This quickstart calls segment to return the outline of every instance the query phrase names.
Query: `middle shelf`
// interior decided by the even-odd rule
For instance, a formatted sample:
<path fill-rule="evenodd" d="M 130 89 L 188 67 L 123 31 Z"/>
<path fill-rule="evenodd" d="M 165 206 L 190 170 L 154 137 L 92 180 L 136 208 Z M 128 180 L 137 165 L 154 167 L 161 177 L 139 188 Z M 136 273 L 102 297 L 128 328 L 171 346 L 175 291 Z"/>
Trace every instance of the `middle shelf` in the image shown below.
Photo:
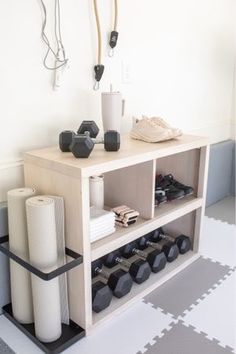
<path fill-rule="evenodd" d="M 156 208 L 155 211 L 154 218 L 150 219 L 146 219 L 139 217 L 138 221 L 133 225 L 131 225 L 127 228 L 117 227 L 116 232 L 110 235 L 91 244 L 91 260 L 93 261 L 116 249 L 117 249 L 130 242 L 153 230 L 169 223 L 174 220 L 191 212 L 203 206 L 203 199 L 191 196 L 185 198 L 166 203 Z"/>

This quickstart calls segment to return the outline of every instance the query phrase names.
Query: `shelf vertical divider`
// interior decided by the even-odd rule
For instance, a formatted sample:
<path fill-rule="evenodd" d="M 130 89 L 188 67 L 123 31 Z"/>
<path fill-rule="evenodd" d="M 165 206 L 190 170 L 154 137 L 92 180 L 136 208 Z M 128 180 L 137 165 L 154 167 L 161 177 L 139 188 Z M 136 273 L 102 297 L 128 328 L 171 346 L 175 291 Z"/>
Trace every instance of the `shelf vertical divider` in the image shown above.
<path fill-rule="evenodd" d="M 204 216 L 205 212 L 205 203 L 206 197 L 207 183 L 208 175 L 209 157 L 209 153 L 210 147 L 211 146 L 207 145 L 200 148 L 200 154 L 199 169 L 198 180 L 197 197 L 202 197 L 203 201 L 202 207 L 196 210 L 195 222 L 194 235 L 194 243 L 193 248 L 194 252 L 199 252 L 200 237 L 202 233 L 202 220 Z"/>

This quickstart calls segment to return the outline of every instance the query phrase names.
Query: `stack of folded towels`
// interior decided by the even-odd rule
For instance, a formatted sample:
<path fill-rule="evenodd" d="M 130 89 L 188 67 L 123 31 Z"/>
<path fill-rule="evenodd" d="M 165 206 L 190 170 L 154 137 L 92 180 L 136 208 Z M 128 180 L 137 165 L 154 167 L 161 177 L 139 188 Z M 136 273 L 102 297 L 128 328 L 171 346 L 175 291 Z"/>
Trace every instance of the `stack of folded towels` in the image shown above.
<path fill-rule="evenodd" d="M 93 242 L 109 235 L 116 231 L 115 228 L 115 213 L 111 211 L 107 211 L 93 206 L 91 207 L 90 208 L 90 240 L 91 244 Z"/>

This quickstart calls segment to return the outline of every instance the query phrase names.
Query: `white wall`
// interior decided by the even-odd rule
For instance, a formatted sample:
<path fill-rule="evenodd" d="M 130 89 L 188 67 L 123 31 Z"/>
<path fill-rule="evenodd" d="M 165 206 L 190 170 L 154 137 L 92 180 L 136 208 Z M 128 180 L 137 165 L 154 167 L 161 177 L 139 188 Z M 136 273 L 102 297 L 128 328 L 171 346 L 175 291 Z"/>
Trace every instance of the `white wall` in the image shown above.
<path fill-rule="evenodd" d="M 122 91 L 126 99 L 126 114 L 123 124 L 123 131 L 129 130 L 132 115 L 160 115 L 174 125 L 180 127 L 186 132 L 209 135 L 214 142 L 229 138 L 232 125 L 233 56 L 233 23 L 235 7 L 235 0 L 119 0 L 120 7 L 119 30 L 120 34 L 119 43 L 115 57 L 111 60 L 107 55 L 107 49 L 104 43 L 104 63 L 106 67 L 100 90 L 108 90 L 110 81 L 114 83 L 116 88 Z M 6 188 L 21 184 L 21 171 L 15 172 L 15 162 L 22 158 L 22 153 L 29 149 L 57 143 L 58 132 L 66 128 L 75 129 L 83 119 L 94 119 L 101 125 L 100 104 L 100 93 L 92 90 L 93 82 L 92 78 L 96 44 L 94 16 L 92 12 L 92 0 L 61 0 L 63 35 L 65 46 L 70 62 L 70 67 L 65 76 L 63 86 L 59 92 L 54 92 L 51 88 L 52 73 L 43 68 L 42 61 L 46 49 L 40 37 L 41 29 L 42 13 L 39 0 L 0 0 L 0 119 L 1 123 L 0 156 L 0 198 L 4 200 Z M 111 25 L 111 0 L 98 0 L 104 31 L 102 38 L 106 38 Z M 122 62 L 129 66 L 132 79 L 130 84 L 122 84 Z M 53 0 L 44 0 L 47 5 L 53 4 Z M 49 25 L 47 29 L 50 36 L 53 27 Z M 13 167 L 4 171 L 4 167 L 9 167 L 9 162 Z M 50 8 L 49 17 L 53 16 Z"/>

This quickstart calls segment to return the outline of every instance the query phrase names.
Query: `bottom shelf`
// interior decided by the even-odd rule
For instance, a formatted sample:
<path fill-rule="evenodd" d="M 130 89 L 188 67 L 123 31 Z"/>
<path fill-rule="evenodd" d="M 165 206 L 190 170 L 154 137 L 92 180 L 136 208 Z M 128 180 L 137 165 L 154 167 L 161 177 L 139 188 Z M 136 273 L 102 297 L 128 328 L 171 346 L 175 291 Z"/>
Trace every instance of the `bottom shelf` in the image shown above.
<path fill-rule="evenodd" d="M 174 262 L 168 263 L 164 270 L 157 274 L 152 273 L 149 279 L 144 283 L 139 285 L 134 282 L 131 292 L 127 295 L 120 299 L 113 297 L 111 304 L 108 308 L 99 313 L 93 313 L 93 327 L 97 325 L 103 321 L 107 320 L 128 308 L 131 304 L 142 298 L 168 280 L 186 267 L 200 257 L 200 254 L 191 251 L 183 255 L 180 255 Z"/>
<path fill-rule="evenodd" d="M 14 324 L 27 336 L 41 349 L 42 349 L 44 353 L 51 354 L 56 354 L 60 353 L 79 340 L 85 336 L 85 330 L 72 321 L 71 320 L 69 325 L 62 324 L 62 333 L 61 337 L 57 340 L 53 342 L 49 343 L 45 343 L 41 342 L 37 339 L 35 335 L 34 324 L 20 324 L 13 316 L 11 303 L 3 307 L 3 311 L 5 316 Z"/>

